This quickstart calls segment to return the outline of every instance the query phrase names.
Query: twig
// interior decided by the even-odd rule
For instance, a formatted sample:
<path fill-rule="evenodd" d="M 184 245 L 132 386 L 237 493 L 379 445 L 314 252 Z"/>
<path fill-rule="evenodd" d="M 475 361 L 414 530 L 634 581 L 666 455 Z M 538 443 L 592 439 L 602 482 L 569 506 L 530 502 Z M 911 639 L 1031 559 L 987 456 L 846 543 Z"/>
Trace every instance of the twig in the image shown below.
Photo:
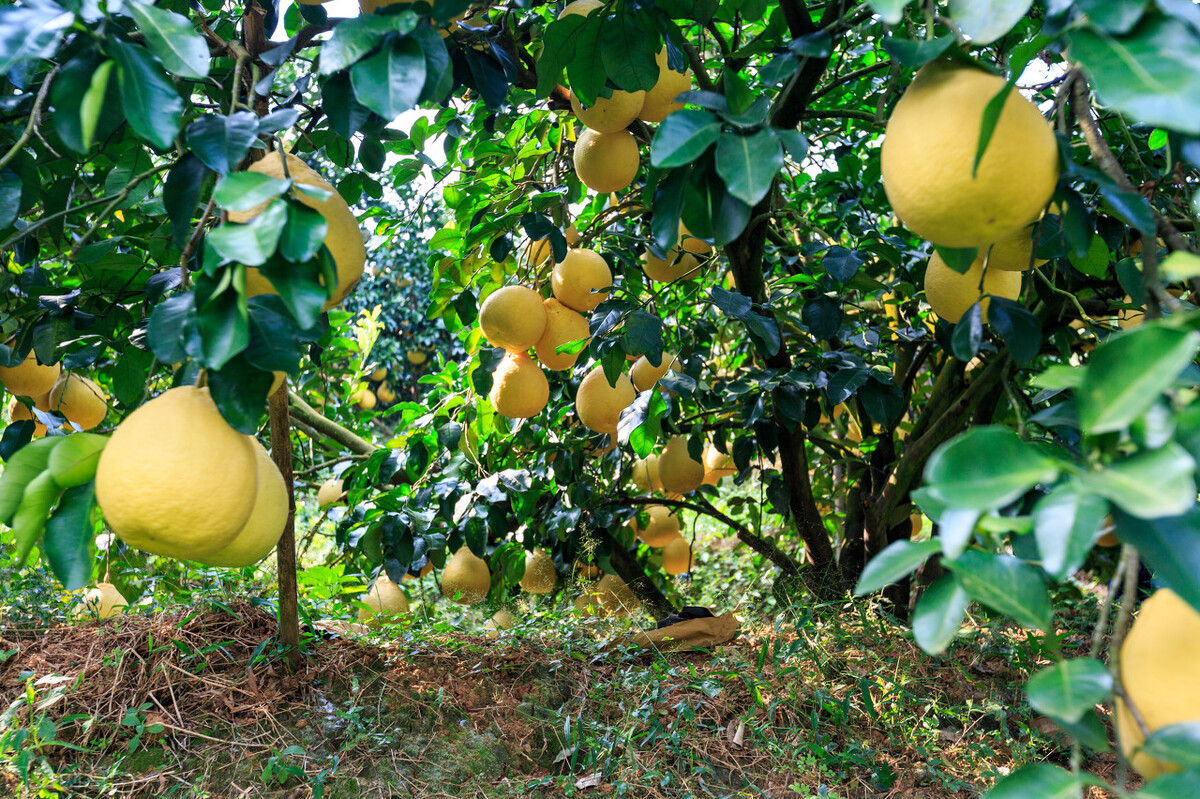
<path fill-rule="evenodd" d="M 310 406 L 294 392 L 289 389 L 288 396 L 290 408 L 290 415 L 327 437 L 331 438 L 357 454 L 368 455 L 375 451 L 376 447 L 353 432 L 322 415 Z"/>
<path fill-rule="evenodd" d="M 125 201 L 132 189 L 146 179 L 156 174 L 170 169 L 175 164 L 167 163 L 135 176 L 122 190 L 112 197 L 111 201 L 102 211 L 97 219 L 80 237 L 72 248 L 67 260 L 74 260 L 80 250 L 96 232 L 101 221 L 105 219 L 114 212 L 121 203 Z M 27 234 L 34 226 L 32 225 L 21 232 Z M 0 249 L 4 249 L 4 245 L 0 245 Z"/>
<path fill-rule="evenodd" d="M 4 168 L 17 154 L 32 137 L 40 119 L 41 109 L 48 94 L 48 90 L 59 69 L 56 65 L 46 76 L 35 98 L 26 127 L 21 135 L 4 156 L 0 158 L 0 169 Z"/>

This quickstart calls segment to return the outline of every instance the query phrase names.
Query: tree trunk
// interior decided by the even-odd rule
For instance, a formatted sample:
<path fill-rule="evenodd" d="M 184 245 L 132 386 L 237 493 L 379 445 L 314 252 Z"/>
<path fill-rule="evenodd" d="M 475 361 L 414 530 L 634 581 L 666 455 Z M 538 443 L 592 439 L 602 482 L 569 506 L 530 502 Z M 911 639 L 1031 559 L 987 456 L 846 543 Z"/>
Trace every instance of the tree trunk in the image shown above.
<path fill-rule="evenodd" d="M 617 544 L 609 555 L 610 562 L 618 575 L 631 589 L 646 609 L 656 620 L 660 620 L 678 610 L 664 595 L 645 573 L 644 569 L 633 554 Z"/>
<path fill-rule="evenodd" d="M 280 642 L 285 648 L 289 661 L 293 668 L 299 668 L 304 661 L 299 645 L 300 641 L 295 543 L 295 514 L 294 481 L 288 407 L 287 379 L 269 398 L 269 411 L 271 455 L 282 475 L 287 488 L 288 504 L 288 514 L 283 533 L 276 548 L 279 597 L 278 604 L 278 625 Z"/>

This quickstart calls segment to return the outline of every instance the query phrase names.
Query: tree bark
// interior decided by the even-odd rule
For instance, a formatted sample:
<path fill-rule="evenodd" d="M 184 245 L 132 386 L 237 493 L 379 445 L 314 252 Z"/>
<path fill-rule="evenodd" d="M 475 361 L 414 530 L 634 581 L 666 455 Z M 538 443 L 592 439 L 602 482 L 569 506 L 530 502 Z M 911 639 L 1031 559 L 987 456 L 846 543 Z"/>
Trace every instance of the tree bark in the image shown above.
<path fill-rule="evenodd" d="M 657 621 L 665 618 L 678 610 L 646 575 L 644 569 L 633 554 L 618 544 L 609 555 L 610 562 L 620 578 L 626 583 L 646 609 Z"/>
<path fill-rule="evenodd" d="M 284 647 L 292 668 L 298 668 L 304 663 L 300 645 L 297 574 L 295 546 L 295 514 L 294 481 L 288 409 L 287 379 L 269 398 L 269 421 L 272 458 L 282 474 L 287 491 L 288 503 L 288 514 L 283 533 L 276 547 L 278 586 L 279 590 L 278 611 L 279 640 Z"/>

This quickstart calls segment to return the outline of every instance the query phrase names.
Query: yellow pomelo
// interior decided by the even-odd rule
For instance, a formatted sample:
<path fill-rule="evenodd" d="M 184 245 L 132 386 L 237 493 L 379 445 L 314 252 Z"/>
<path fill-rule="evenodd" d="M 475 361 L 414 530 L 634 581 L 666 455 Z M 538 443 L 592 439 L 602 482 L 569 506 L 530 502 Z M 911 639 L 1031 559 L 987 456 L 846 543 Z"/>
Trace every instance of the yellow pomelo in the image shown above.
<path fill-rule="evenodd" d="M 619 577 L 615 575 L 607 574 L 600 578 L 593 590 L 603 615 L 614 616 L 626 615 L 637 610 L 640 604 L 631 588 Z"/>
<path fill-rule="evenodd" d="M 377 398 L 382 402 L 389 404 L 395 402 L 397 397 L 395 393 L 388 383 L 381 383 L 376 392 Z"/>
<path fill-rule="evenodd" d="M 166 557 L 193 559 L 216 553 L 230 543 L 245 526 L 257 497 L 257 458 L 249 438 L 227 425 L 206 389 L 186 386 L 171 389 L 134 410 L 115 430 L 99 459 L 95 480 L 96 498 L 110 527 L 129 546 Z"/>
<path fill-rule="evenodd" d="M 661 355 L 661 359 L 658 367 L 651 364 L 647 356 L 643 355 L 636 360 L 630 369 L 630 378 L 638 392 L 649 390 L 672 368 L 676 361 L 676 356 L 672 353 L 664 351 Z"/>
<path fill-rule="evenodd" d="M 356 404 L 361 410 L 371 410 L 376 406 L 378 398 L 369 388 L 363 388 L 353 393 L 349 398 L 349 402 Z"/>
<path fill-rule="evenodd" d="M 87 378 L 72 373 L 68 373 L 61 376 L 50 393 L 48 400 L 51 410 L 79 426 L 82 430 L 89 430 L 102 423 L 108 411 L 107 399 L 99 385 Z"/>
<path fill-rule="evenodd" d="M 584 108 L 574 93 L 570 94 L 570 102 L 573 112 L 588 128 L 599 133 L 613 133 L 624 129 L 637 118 L 645 99 L 646 91 L 629 92 L 621 90 L 614 90 L 610 98 L 597 97 L 593 106 Z"/>
<path fill-rule="evenodd" d="M 317 497 L 317 501 L 318 507 L 325 507 L 331 505 L 340 499 L 344 491 L 342 479 L 336 478 L 330 478 L 323 483 L 318 490 Z"/>
<path fill-rule="evenodd" d="M 416 349 L 407 351 L 406 356 L 406 360 L 414 366 L 420 366 L 426 363 L 428 359 L 428 355 L 424 350 Z"/>
<path fill-rule="evenodd" d="M 1006 85 L 1003 78 L 946 60 L 923 66 L 896 106 L 887 124 L 881 151 L 882 179 L 887 196 L 898 218 L 915 233 L 942 247 L 980 247 L 1013 236 L 1037 218 L 1053 194 L 1058 176 L 1058 149 L 1052 130 L 1037 108 L 1016 91 L 1009 93 L 984 156 L 973 176 L 973 165 L 986 104 Z"/>
<path fill-rule="evenodd" d="M 378 367 L 371 372 L 370 376 L 370 380 L 376 382 L 381 382 L 387 377 L 387 369 L 384 367 Z"/>
<path fill-rule="evenodd" d="M 602 0 L 573 0 L 559 13 L 557 18 L 560 19 L 570 15 L 581 15 L 586 17 L 596 10 L 604 7 Z"/>
<path fill-rule="evenodd" d="M 645 458 L 637 460 L 633 465 L 631 479 L 635 487 L 642 492 L 662 491 L 662 485 L 658 472 L 658 457 L 652 454 Z"/>
<path fill-rule="evenodd" d="M 555 265 L 551 275 L 551 288 L 556 299 L 567 307 L 579 312 L 591 311 L 608 297 L 613 282 L 611 270 L 603 257 L 591 249 L 577 248 L 569 250 L 563 261 Z"/>
<path fill-rule="evenodd" d="M 678 516 L 672 512 L 670 508 L 660 505 L 653 505 L 642 509 L 649 517 L 643 529 L 638 520 L 638 515 L 633 518 L 632 525 L 639 538 L 649 546 L 656 547 L 664 546 L 680 535 L 680 521 Z"/>
<path fill-rule="evenodd" d="M 533 241 L 529 244 L 529 260 L 532 265 L 537 266 L 541 265 L 553 257 L 553 249 L 549 237 Z"/>
<path fill-rule="evenodd" d="M 679 227 L 679 244 L 681 249 L 689 253 L 696 255 L 706 255 L 712 252 L 712 245 L 703 239 L 697 237 L 690 233 L 681 220 Z"/>
<path fill-rule="evenodd" d="M 674 101 L 676 97 L 683 92 L 690 91 L 692 87 L 692 74 L 687 68 L 684 72 L 677 72 L 669 68 L 667 50 L 665 45 L 655 57 L 659 70 L 659 77 L 652 89 L 646 92 L 644 102 L 638 117 L 644 121 L 654 123 L 661 122 L 671 113 L 683 108 L 685 104 Z"/>
<path fill-rule="evenodd" d="M 997 269 L 1003 271 L 1024 271 L 1041 266 L 1047 262 L 1045 259 L 1032 259 L 1033 249 L 1032 231 L 1023 228 L 1019 233 L 987 247 L 980 248 L 977 260 L 982 261 L 986 255 L 989 269 Z"/>
<path fill-rule="evenodd" d="M 699 263 L 696 257 L 690 253 L 681 253 L 677 250 L 672 250 L 668 252 L 665 259 L 657 257 L 647 250 L 642 257 L 642 267 L 645 274 L 652 281 L 665 283 L 698 277 L 700 273 Z"/>
<path fill-rule="evenodd" d="M 484 600 L 490 590 L 491 576 L 486 562 L 472 553 L 467 547 L 463 546 L 448 561 L 442 574 L 442 591 L 447 598 L 460 604 L 474 604 Z"/>
<path fill-rule="evenodd" d="M 367 593 L 359 599 L 368 607 L 359 609 L 357 615 L 358 621 L 374 627 L 387 623 L 396 623 L 400 616 L 409 612 L 409 603 L 402 589 L 381 571 Z"/>
<path fill-rule="evenodd" d="M 1200 617 L 1200 613 L 1171 590 L 1159 589 L 1143 603 L 1121 649 L 1120 666 L 1122 684 L 1150 733 L 1168 725 L 1200 722 Z M 1134 751 L 1143 743 L 1142 733 L 1125 703 L 1116 699 L 1116 727 L 1122 751 L 1136 770 L 1149 780 L 1165 772 L 1180 770 L 1177 766 Z"/>
<path fill-rule="evenodd" d="M 33 398 L 45 395 L 53 388 L 60 376 L 61 368 L 58 363 L 47 366 L 39 363 L 32 349 L 23 362 L 14 367 L 0 367 L 0 381 L 11 394 Z"/>
<path fill-rule="evenodd" d="M 545 330 L 547 319 L 541 296 L 531 288 L 519 285 L 509 285 L 492 292 L 483 302 L 479 311 L 480 328 L 486 340 L 494 347 L 500 347 L 510 351 L 524 351 L 536 344 Z"/>
<path fill-rule="evenodd" d="M 629 186 L 636 177 L 640 163 L 637 141 L 629 130 L 621 130 L 611 133 L 601 133 L 588 129 L 580 135 L 575 145 L 573 159 L 576 172 L 581 182 L 589 188 L 601 194 L 619 191 Z"/>
<path fill-rule="evenodd" d="M 992 295 L 1014 300 L 1020 296 L 1022 273 L 988 269 L 982 288 L 985 297 L 980 300 L 980 281 L 983 276 L 982 261 L 976 261 L 966 273 L 958 274 L 947 265 L 935 251 L 926 268 L 924 287 L 927 301 L 935 313 L 949 323 L 956 324 L 963 315 L 976 301 L 981 301 L 983 321 L 987 322 L 987 309 Z"/>
<path fill-rule="evenodd" d="M 582 380 L 576 395 L 575 406 L 580 422 L 588 429 L 598 433 L 606 433 L 615 435 L 621 411 L 633 403 L 637 395 L 635 388 L 627 375 L 621 373 L 615 386 L 610 385 L 602 367 L 597 365 Z"/>
<path fill-rule="evenodd" d="M 573 247 L 578 244 L 582 237 L 575 225 L 572 222 L 564 231 L 564 237 L 568 245 Z"/>
<path fill-rule="evenodd" d="M 540 363 L 547 368 L 556 371 L 570 370 L 575 364 L 580 353 L 557 353 L 556 348 L 571 342 L 589 338 L 589 328 L 587 319 L 555 298 L 547 298 L 543 303 L 546 320 L 545 330 L 535 346 L 535 352 Z"/>
<path fill-rule="evenodd" d="M 601 573 L 599 567 L 592 564 L 588 564 L 576 559 L 574 566 L 575 574 L 581 579 L 588 580 L 598 578 Z"/>
<path fill-rule="evenodd" d="M 681 436 L 675 436 L 670 439 L 658 458 L 658 471 L 664 492 L 686 494 L 701 486 L 705 472 L 704 464 L 692 458 L 688 451 L 688 438 Z"/>
<path fill-rule="evenodd" d="M 85 591 L 79 604 L 75 606 L 72 613 L 76 616 L 90 616 L 94 615 L 102 621 L 128 609 L 129 603 L 112 582 L 100 582 L 95 587 Z"/>
<path fill-rule="evenodd" d="M 549 397 L 549 386 L 546 376 L 536 362 L 523 352 L 508 352 L 493 373 L 493 382 L 489 398 L 496 412 L 508 418 L 530 418 L 540 412 L 547 404 Z"/>
<path fill-rule="evenodd" d="M 283 477 L 267 451 L 255 438 L 247 436 L 255 450 L 257 465 L 257 493 L 251 513 L 245 525 L 232 542 L 214 554 L 197 558 L 201 562 L 211 566 L 230 568 L 241 568 L 257 563 L 267 556 L 276 546 L 283 532 L 288 516 L 288 493 Z"/>
<path fill-rule="evenodd" d="M 329 195 L 324 199 L 317 199 L 302 191 L 295 192 L 301 203 L 321 213 L 327 224 L 327 233 L 324 242 L 336 265 L 337 283 L 332 296 L 324 305 L 327 310 L 341 303 L 361 278 L 366 256 L 361 230 L 353 211 L 333 187 L 298 157 L 288 153 L 286 160 L 288 174 L 295 183 L 328 191 Z M 274 151 L 250 166 L 249 171 L 280 179 L 284 178 L 284 159 L 280 151 Z M 246 287 L 247 296 L 276 293 L 269 281 L 255 268 L 247 268 Z M 236 222 L 247 222 L 263 211 L 266 203 L 246 211 L 230 212 L 229 219 Z"/>
<path fill-rule="evenodd" d="M 543 594 L 550 593 L 557 584 L 558 577 L 552 557 L 545 550 L 538 548 L 527 554 L 525 558 L 525 572 L 519 583 L 521 588 L 528 593 L 537 594 Z"/>
<path fill-rule="evenodd" d="M 736 475 L 737 470 L 730 455 L 721 451 L 711 444 L 707 444 L 703 457 L 705 467 L 705 475 L 702 483 L 709 485 L 715 485 L 724 477 Z"/>
<path fill-rule="evenodd" d="M 8 407 L 9 420 L 14 423 L 25 420 L 29 420 L 34 422 L 34 427 L 33 438 L 41 437 L 45 435 L 47 431 L 45 425 L 36 419 L 31 409 L 14 398 L 10 403 Z"/>
<path fill-rule="evenodd" d="M 693 558 L 690 543 L 680 535 L 662 548 L 662 564 L 663 570 L 672 575 L 678 575 L 691 571 L 693 564 Z"/>
<path fill-rule="evenodd" d="M 491 618 L 486 621 L 484 626 L 488 638 L 498 638 L 501 630 L 506 630 L 511 629 L 514 625 L 516 620 L 513 614 L 508 609 L 501 609 L 494 614 Z"/>

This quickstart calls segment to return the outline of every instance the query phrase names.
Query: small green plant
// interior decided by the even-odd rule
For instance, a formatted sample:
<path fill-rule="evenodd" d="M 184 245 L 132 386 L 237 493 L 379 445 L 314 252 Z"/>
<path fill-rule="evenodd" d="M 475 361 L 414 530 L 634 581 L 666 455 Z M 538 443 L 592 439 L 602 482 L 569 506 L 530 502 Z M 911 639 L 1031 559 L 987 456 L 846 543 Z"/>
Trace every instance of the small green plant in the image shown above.
<path fill-rule="evenodd" d="M 152 708 L 152 703 L 143 703 L 137 708 L 128 708 L 120 723 L 123 727 L 132 728 L 133 736 L 126 745 L 128 752 L 133 753 L 140 747 L 144 735 L 154 735 L 163 732 L 165 728 L 161 723 L 147 721 L 146 712 Z"/>
<path fill-rule="evenodd" d="M 301 746 L 291 745 L 277 752 L 273 751 L 272 756 L 268 758 L 263 770 L 261 779 L 264 784 L 283 786 L 293 779 L 302 781 L 307 779 L 307 775 L 301 766 L 288 762 L 288 758 L 305 755 L 305 751 Z"/>

